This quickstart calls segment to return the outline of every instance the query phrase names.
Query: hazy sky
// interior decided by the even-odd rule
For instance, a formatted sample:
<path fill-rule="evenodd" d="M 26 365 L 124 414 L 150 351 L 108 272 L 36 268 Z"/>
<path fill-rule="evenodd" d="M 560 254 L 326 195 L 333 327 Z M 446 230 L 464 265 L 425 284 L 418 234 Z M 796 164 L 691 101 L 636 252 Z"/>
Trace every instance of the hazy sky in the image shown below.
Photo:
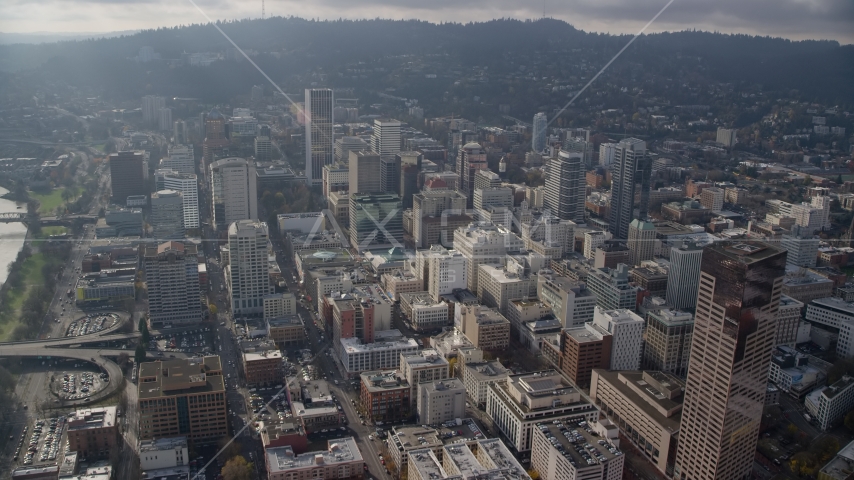
<path fill-rule="evenodd" d="M 693 29 L 777 36 L 795 39 L 832 39 L 848 44 L 854 43 L 854 0 L 676 0 L 650 28 L 649 32 Z M 204 18 L 188 0 L 0 0 L 0 32 L 101 32 L 151 28 L 205 22 Z M 368 18 L 419 19 L 437 22 L 445 21 L 466 22 L 505 17 L 524 19 L 542 17 L 544 3 L 540 0 L 266 0 L 267 15 L 328 19 L 345 18 Z M 546 15 L 568 21 L 581 30 L 616 33 L 636 33 L 668 0 L 545 0 Z M 260 18 L 261 0 L 196 0 L 200 7 L 213 19 Z"/>

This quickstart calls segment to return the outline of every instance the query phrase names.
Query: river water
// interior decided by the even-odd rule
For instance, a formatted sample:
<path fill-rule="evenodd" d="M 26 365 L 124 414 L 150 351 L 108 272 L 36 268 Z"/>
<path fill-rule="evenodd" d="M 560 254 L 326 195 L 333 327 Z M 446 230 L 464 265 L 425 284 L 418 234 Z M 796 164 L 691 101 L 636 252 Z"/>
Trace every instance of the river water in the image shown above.
<path fill-rule="evenodd" d="M 7 279 L 8 271 L 7 269 L 9 264 L 13 263 L 24 244 L 27 231 L 27 227 L 22 223 L 0 223 L 0 283 L 4 283 Z M 0 213 L 17 212 L 26 212 L 26 206 L 4 198 L 0 198 Z M 0 195 L 8 194 L 8 189 L 0 188 Z"/>

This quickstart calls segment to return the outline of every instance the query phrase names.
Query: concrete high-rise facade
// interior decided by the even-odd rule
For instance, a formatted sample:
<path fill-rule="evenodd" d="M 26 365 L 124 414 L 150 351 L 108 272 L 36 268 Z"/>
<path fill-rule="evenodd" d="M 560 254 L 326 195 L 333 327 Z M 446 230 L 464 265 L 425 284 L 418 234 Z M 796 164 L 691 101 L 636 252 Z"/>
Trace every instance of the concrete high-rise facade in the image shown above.
<path fill-rule="evenodd" d="M 541 152 L 545 150 L 547 143 L 547 138 L 548 120 L 546 114 L 543 112 L 539 112 L 533 117 L 532 144 L 532 150 L 535 152 Z"/>
<path fill-rule="evenodd" d="M 413 204 L 413 223 L 412 234 L 416 248 L 426 248 L 435 244 L 452 245 L 454 232 L 459 227 L 468 225 L 471 220 L 469 216 L 465 215 L 466 198 L 458 192 L 446 189 L 436 189 L 434 190 L 425 190 L 412 196 Z M 438 180 L 430 183 L 437 184 Z"/>
<path fill-rule="evenodd" d="M 724 146 L 728 148 L 733 146 L 737 141 L 737 129 L 730 129 L 719 127 L 717 131 L 716 141 Z"/>
<path fill-rule="evenodd" d="M 370 150 L 369 144 L 359 137 L 349 136 L 345 136 L 336 140 L 334 146 L 334 153 L 335 161 L 342 162 L 347 162 L 349 158 L 349 151 L 366 151 Z"/>
<path fill-rule="evenodd" d="M 401 151 L 401 137 L 400 133 L 401 127 L 401 122 L 393 119 L 375 119 L 374 122 L 371 140 L 371 148 L 373 152 L 383 157 L 393 156 Z"/>
<path fill-rule="evenodd" d="M 450 294 L 456 289 L 465 289 L 467 286 L 467 259 L 460 253 L 456 251 L 447 249 L 438 245 L 431 246 L 428 256 L 429 267 L 428 278 L 428 290 L 433 300 L 438 302 L 441 296 Z"/>
<path fill-rule="evenodd" d="M 634 218 L 634 205 L 636 184 L 639 171 L 644 172 L 642 163 L 646 158 L 646 145 L 644 141 L 634 138 L 629 138 L 623 140 L 616 145 L 614 151 L 614 163 L 611 196 L 609 230 L 616 239 L 627 239 L 629 225 Z M 645 210 L 643 204 L 640 210 Z"/>
<path fill-rule="evenodd" d="M 271 160 L 272 156 L 272 144 L 271 140 L 269 136 L 257 136 L 254 140 L 255 152 L 255 156 L 256 160 L 261 161 L 267 161 Z"/>
<path fill-rule="evenodd" d="M 170 108 L 164 107 L 159 109 L 158 114 L 158 124 L 159 130 L 164 131 L 170 131 L 173 127 L 172 116 L 172 112 Z"/>
<path fill-rule="evenodd" d="M 163 97 L 152 95 L 147 95 L 142 98 L 142 108 L 143 122 L 149 125 L 154 125 L 158 123 L 160 109 L 165 108 L 165 98 Z"/>
<path fill-rule="evenodd" d="M 776 322 L 776 333 L 775 346 L 785 345 L 795 349 L 797 337 L 797 333 L 801 320 L 801 314 L 804 308 L 804 303 L 782 294 Z"/>
<path fill-rule="evenodd" d="M 635 219 L 630 224 L 628 234 L 627 246 L 629 250 L 629 264 L 632 266 L 637 266 L 643 261 L 650 260 L 654 257 L 656 233 L 655 226 L 651 222 Z"/>
<path fill-rule="evenodd" d="M 187 144 L 189 140 L 186 124 L 184 120 L 176 120 L 173 124 L 173 143 L 180 145 Z"/>
<path fill-rule="evenodd" d="M 467 260 L 467 287 L 472 293 L 477 292 L 478 285 L 479 265 L 484 264 L 501 264 L 508 253 L 519 253 L 523 247 L 523 242 L 517 235 L 506 228 L 488 223 L 481 222 L 471 224 L 465 227 L 461 227 L 454 232 L 454 248 L 462 254 Z"/>
<path fill-rule="evenodd" d="M 559 153 L 557 158 L 549 161 L 543 203 L 543 207 L 551 210 L 551 215 L 562 220 L 570 220 L 577 223 L 584 223 L 585 219 L 584 215 L 586 192 L 583 159 L 582 155 L 576 152 L 570 152 L 562 149 Z"/>
<path fill-rule="evenodd" d="M 593 324 L 612 335 L 612 342 L 610 358 L 610 370 L 639 370 L 641 363 L 643 340 L 643 334 L 645 323 L 642 318 L 630 310 L 623 309 L 615 310 L 605 310 L 596 306 L 594 314 Z"/>
<path fill-rule="evenodd" d="M 514 203 L 513 190 L 508 187 L 492 187 L 488 188 L 474 188 L 473 207 L 482 218 L 487 218 L 486 210 L 490 207 L 494 207 L 507 209 L 508 211 L 512 209 Z"/>
<path fill-rule="evenodd" d="M 673 478 L 697 480 L 704 479 L 712 480 L 745 479 L 751 477 L 766 393 L 770 362 L 775 339 L 775 321 L 779 306 L 786 263 L 786 253 L 782 248 L 758 243 L 715 244 L 706 248 L 703 255 L 694 330 L 686 384 L 685 397 Z"/>
<path fill-rule="evenodd" d="M 332 163 L 334 155 L 334 121 L 333 117 L 334 97 L 332 89 L 306 89 L 304 113 L 305 117 L 305 133 L 304 137 L 306 165 L 305 173 L 308 184 L 319 184 L 322 180 L 322 170 L 324 166 Z"/>
<path fill-rule="evenodd" d="M 612 164 L 615 158 L 615 154 L 616 144 L 612 143 L 601 143 L 599 151 L 599 165 L 603 166 L 607 166 Z"/>
<path fill-rule="evenodd" d="M 461 146 L 457 158 L 457 172 L 460 176 L 460 182 L 458 186 L 458 191 L 467 197 L 467 207 L 471 208 L 473 204 L 473 200 L 475 180 L 475 176 L 478 170 L 488 169 L 486 154 L 478 143 L 471 142 Z"/>
<path fill-rule="evenodd" d="M 157 240 L 161 240 L 180 239 L 184 237 L 185 230 L 183 221 L 184 217 L 183 210 L 183 197 L 181 192 L 174 190 L 161 190 L 151 194 L 151 207 L 150 224 L 152 228 L 152 235 Z"/>
<path fill-rule="evenodd" d="M 580 155 L 582 162 L 582 170 L 585 171 L 594 167 L 593 158 L 593 142 L 589 142 L 589 131 L 583 136 L 567 138 L 564 142 L 561 149 L 571 153 Z"/>
<path fill-rule="evenodd" d="M 257 316 L 262 316 L 264 308 L 263 298 L 270 292 L 267 242 L 269 235 L 267 223 L 250 220 L 240 220 L 230 224 L 228 232 L 229 256 L 229 264 L 226 268 L 226 276 L 229 289 L 234 317 Z"/>
<path fill-rule="evenodd" d="M 140 151 L 122 151 L 109 155 L 110 177 L 110 183 L 112 191 L 112 202 L 124 207 L 127 202 L 127 197 L 138 195 L 147 195 L 144 179 L 148 177 L 146 169 L 145 154 Z"/>
<path fill-rule="evenodd" d="M 211 177 L 213 223 L 217 229 L 225 229 L 234 222 L 241 220 L 258 220 L 257 193 L 257 180 L 254 162 L 239 158 L 227 158 L 215 162 L 210 165 Z"/>
<path fill-rule="evenodd" d="M 349 154 L 349 191 L 351 195 L 357 194 L 378 193 L 384 193 L 382 182 L 381 171 L 382 164 L 380 155 L 373 152 L 357 151 L 351 151 Z"/>
<path fill-rule="evenodd" d="M 480 170 L 476 172 L 474 182 L 474 189 L 483 189 L 501 187 L 501 179 L 499 175 L 489 170 Z"/>
<path fill-rule="evenodd" d="M 713 212 L 720 212 L 723 208 L 725 197 L 725 190 L 717 187 L 711 187 L 707 188 L 704 188 L 700 194 L 700 202 L 702 206 L 709 209 Z"/>
<path fill-rule="evenodd" d="M 193 244 L 172 241 L 145 248 L 142 262 L 144 270 L 148 295 L 149 323 L 153 329 L 161 327 L 167 322 L 175 326 L 200 322 L 204 316 L 200 294 L 200 284 L 198 268 L 197 247 Z"/>
<path fill-rule="evenodd" d="M 161 159 L 159 168 L 176 170 L 177 172 L 189 174 L 195 174 L 196 170 L 195 167 L 194 152 L 192 146 L 182 145 L 170 145 L 168 149 L 168 156 Z"/>
<path fill-rule="evenodd" d="M 807 229 L 793 224 L 790 234 L 783 234 L 780 242 L 782 247 L 787 250 L 787 263 L 792 266 L 809 268 L 816 266 L 820 240 L 814 236 L 812 232 L 807 232 Z"/>
<path fill-rule="evenodd" d="M 628 266 L 624 264 L 618 264 L 616 268 L 595 268 L 590 271 L 587 281 L 587 286 L 597 297 L 596 305 L 601 308 L 607 310 L 627 309 L 634 310 L 637 303 L 637 288 L 629 283 Z"/>
<path fill-rule="evenodd" d="M 642 364 L 642 369 L 670 373 L 684 379 L 687 373 L 689 357 L 694 325 L 693 315 L 687 312 L 675 310 L 662 310 L 660 311 L 650 311 L 647 315 L 646 327 L 644 333 L 644 346 Z"/>
<path fill-rule="evenodd" d="M 694 243 L 685 242 L 678 247 L 671 247 L 670 257 L 671 267 L 667 284 L 666 299 L 667 303 L 676 309 L 690 309 L 696 305 L 700 274 L 703 248 Z"/>
<path fill-rule="evenodd" d="M 156 186 L 157 191 L 164 190 L 174 190 L 181 193 L 183 202 L 183 225 L 185 229 L 196 229 L 200 227 L 197 176 L 194 174 L 179 173 L 173 170 L 162 169 L 155 172 Z"/>

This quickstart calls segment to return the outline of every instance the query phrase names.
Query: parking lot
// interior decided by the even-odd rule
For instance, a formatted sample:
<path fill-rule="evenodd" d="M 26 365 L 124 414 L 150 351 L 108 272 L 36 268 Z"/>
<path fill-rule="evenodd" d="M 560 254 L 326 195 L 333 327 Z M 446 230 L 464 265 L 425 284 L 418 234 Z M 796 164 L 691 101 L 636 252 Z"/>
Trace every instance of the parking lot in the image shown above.
<path fill-rule="evenodd" d="M 65 429 L 65 418 L 61 416 L 36 420 L 31 429 L 26 426 L 19 441 L 13 460 L 24 465 L 29 465 L 55 462 L 63 442 L 63 433 Z"/>
<path fill-rule="evenodd" d="M 119 315 L 112 313 L 92 313 L 71 323 L 67 329 L 66 336 L 72 337 L 85 335 L 98 332 L 113 326 L 119 321 Z"/>
<path fill-rule="evenodd" d="M 52 388 L 59 398 L 65 400 L 74 400 L 88 397 L 100 390 L 108 383 L 109 379 L 106 373 L 100 373 L 75 371 L 58 373 L 53 379 Z"/>
<path fill-rule="evenodd" d="M 212 353 L 207 337 L 210 330 L 209 326 L 186 331 L 181 333 L 157 335 L 152 337 L 150 348 L 163 352 L 206 353 Z"/>

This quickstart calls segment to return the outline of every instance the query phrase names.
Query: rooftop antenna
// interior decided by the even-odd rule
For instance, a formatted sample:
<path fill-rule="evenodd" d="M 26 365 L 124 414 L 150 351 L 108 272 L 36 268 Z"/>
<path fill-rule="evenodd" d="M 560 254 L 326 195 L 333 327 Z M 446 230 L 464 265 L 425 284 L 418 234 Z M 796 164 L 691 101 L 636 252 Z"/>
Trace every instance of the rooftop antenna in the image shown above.
<path fill-rule="evenodd" d="M 264 19 L 265 19 L 265 0 L 262 0 L 262 14 L 261 18 Z"/>
<path fill-rule="evenodd" d="M 543 19 L 547 18 L 546 17 L 546 0 L 543 0 Z"/>

